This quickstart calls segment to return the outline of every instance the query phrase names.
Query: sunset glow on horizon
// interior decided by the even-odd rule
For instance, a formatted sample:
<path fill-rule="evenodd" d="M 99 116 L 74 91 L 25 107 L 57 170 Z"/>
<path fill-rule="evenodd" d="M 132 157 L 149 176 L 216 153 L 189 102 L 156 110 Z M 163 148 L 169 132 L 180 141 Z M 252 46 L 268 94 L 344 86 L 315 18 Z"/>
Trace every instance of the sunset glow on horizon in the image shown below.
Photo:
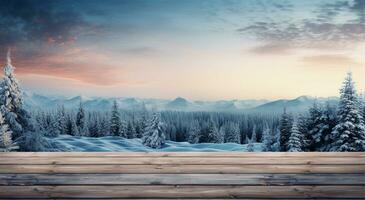
<path fill-rule="evenodd" d="M 31 0 L 0 0 L 0 63 L 4 66 L 7 48 L 11 48 L 13 64 L 16 68 L 15 72 L 24 89 L 47 94 L 155 98 L 171 99 L 179 96 L 194 100 L 255 99 L 269 99 L 294 98 L 303 95 L 323 97 L 336 96 L 347 71 L 352 70 L 358 92 L 365 91 L 365 79 L 361 78 L 365 71 L 365 1 L 359 0 L 317 1 L 271 0 L 183 0 L 104 0 L 57 0 L 53 1 Z"/>

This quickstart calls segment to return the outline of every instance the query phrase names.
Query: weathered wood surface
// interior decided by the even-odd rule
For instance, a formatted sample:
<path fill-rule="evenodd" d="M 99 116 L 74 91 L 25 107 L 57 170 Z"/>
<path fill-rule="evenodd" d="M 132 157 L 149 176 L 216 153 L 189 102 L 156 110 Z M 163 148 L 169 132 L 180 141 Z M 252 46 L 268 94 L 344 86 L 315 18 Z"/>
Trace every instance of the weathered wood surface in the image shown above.
<path fill-rule="evenodd" d="M 102 164 L 94 165 L 67 165 L 53 164 L 51 165 L 0 165 L 0 173 L 79 173 L 96 173 L 106 174 L 110 173 L 133 174 L 174 174 L 178 173 L 183 174 L 228 174 L 251 173 L 295 173 L 299 174 L 306 173 L 334 173 L 338 174 L 345 173 L 365 173 L 365 165 L 309 165 L 273 165 L 271 164 L 263 165 L 187 165 L 130 165 L 120 164 L 122 165 L 106 165 Z"/>
<path fill-rule="evenodd" d="M 105 186 L 101 185 L 99 186 L 13 186 L 2 186 L 0 192 L 0 198 L 13 198 L 14 196 L 22 198 L 72 198 L 202 198 L 206 199 L 215 198 L 296 198 L 349 198 L 351 199 L 364 198 L 365 194 L 365 186 L 227 186 L 210 186 L 170 185 L 124 186 Z"/>
<path fill-rule="evenodd" d="M 253 164 L 264 165 L 271 164 L 276 165 L 289 164 L 293 165 L 320 164 L 358 164 L 365 165 L 365 157 L 314 157 L 248 157 L 197 157 L 54 157 L 48 156 L 50 157 L 25 157 L 21 158 L 13 157 L 2 157 L 0 160 L 0 164 L 21 164 L 25 165 L 30 164 L 44 164 L 48 165 L 53 164 L 95 164 L 93 165 L 102 164 L 109 164 L 150 165 L 162 165 L 171 164 L 180 165 L 184 164 L 193 165 L 238 165 Z"/>
<path fill-rule="evenodd" d="M 365 185 L 365 178 L 363 174 L 163 174 L 165 175 L 157 174 L 0 174 L 0 186 L 13 185 L 274 185 L 278 186 L 283 185 Z"/>
<path fill-rule="evenodd" d="M 323 199 L 365 199 L 365 153 L 243 153 L 231 152 L 207 153 L 203 152 L 193 153 L 147 153 L 143 152 L 135 153 L 112 153 L 108 152 L 88 153 L 77 152 L 67 153 L 37 153 L 32 152 L 28 153 L 0 153 L 0 199 L 123 199 L 218 199 Z"/>
<path fill-rule="evenodd" d="M 228 157 L 291 157 L 349 157 L 365 157 L 365 152 L 294 152 L 296 153 L 288 152 L 267 152 L 263 153 L 253 152 L 244 152 L 246 153 L 238 152 L 180 152 L 122 152 L 124 153 L 118 152 L 60 152 L 2 152 L 1 157 L 59 157 Z"/>

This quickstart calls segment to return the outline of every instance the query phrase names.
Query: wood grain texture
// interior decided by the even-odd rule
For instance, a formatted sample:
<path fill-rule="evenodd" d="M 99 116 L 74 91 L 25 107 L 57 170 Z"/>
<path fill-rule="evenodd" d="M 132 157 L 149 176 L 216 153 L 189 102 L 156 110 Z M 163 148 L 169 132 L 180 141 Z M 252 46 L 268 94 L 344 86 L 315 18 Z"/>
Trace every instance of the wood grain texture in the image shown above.
<path fill-rule="evenodd" d="M 213 152 L 150 152 L 0 152 L 0 157 L 59 157 L 256 157 L 280 157 L 278 158 L 287 157 L 306 157 L 304 158 L 313 157 L 365 157 L 365 152 Z"/>
<path fill-rule="evenodd" d="M 252 153 L 231 152 L 205 153 L 200 152 L 188 153 L 146 153 L 142 152 L 134 153 L 118 153 L 112 152 L 86 153 L 78 152 L 66 153 L 62 152 L 52 153 L 48 152 L 44 153 L 12 153 L 0 153 L 0 199 L 116 199 L 214 199 L 218 200 L 227 199 L 332 199 L 365 199 L 365 158 L 364 153 Z"/>
<path fill-rule="evenodd" d="M 50 156 L 48 157 L 38 157 L 40 158 L 25 157 L 20 159 L 15 157 L 4 157 L 0 160 L 0 164 L 17 164 L 21 165 L 32 164 L 92 164 L 96 165 L 99 164 L 118 164 L 139 165 L 137 164 L 146 165 L 163 165 L 167 164 L 186 165 L 234 165 L 257 164 L 273 164 L 271 165 L 290 164 L 304 165 L 313 164 L 358 164 L 365 165 L 365 157 L 289 157 L 270 157 L 266 158 L 248 157 L 172 157 L 131 157 L 127 158 L 123 157 L 59 157 L 55 158 Z"/>
<path fill-rule="evenodd" d="M 343 198 L 358 199 L 364 198 L 365 194 L 365 186 L 182 186 L 178 185 L 172 186 L 136 186 L 131 186 L 0 186 L 0 198 L 6 198 L 10 199 L 15 197 L 18 198 L 69 198 L 200 198 L 204 199 L 217 198 L 323 198 Z"/>
<path fill-rule="evenodd" d="M 183 174 L 221 174 L 258 173 L 295 173 L 299 174 L 318 173 L 335 173 L 339 174 L 348 173 L 365 173 L 365 165 L 309 165 L 233 165 L 156 165 L 120 165 L 116 164 L 110 165 L 106 165 L 102 164 L 98 165 L 61 165 L 56 164 L 52 165 L 0 165 L 0 173 L 104 173 L 106 174 L 110 173 L 133 174 L 174 174 L 178 173 Z"/>
<path fill-rule="evenodd" d="M 31 186 L 36 185 L 259 185 L 274 185 L 278 186 L 283 185 L 365 185 L 365 174 L 278 174 L 0 174 L 0 185 L 4 186 L 11 185 L 27 185 Z"/>

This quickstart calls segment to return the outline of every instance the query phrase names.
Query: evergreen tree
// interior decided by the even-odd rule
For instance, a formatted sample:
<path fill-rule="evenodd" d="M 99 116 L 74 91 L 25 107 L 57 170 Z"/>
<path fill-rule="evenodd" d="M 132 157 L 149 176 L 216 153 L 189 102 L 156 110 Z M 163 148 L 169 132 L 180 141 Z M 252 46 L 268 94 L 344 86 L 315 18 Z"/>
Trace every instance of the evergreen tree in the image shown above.
<path fill-rule="evenodd" d="M 225 128 L 223 127 L 221 127 L 218 132 L 218 135 L 216 143 L 224 143 L 224 138 L 226 133 L 225 132 Z"/>
<path fill-rule="evenodd" d="M 67 132 L 67 122 L 66 113 L 65 109 L 63 105 L 61 105 L 58 109 L 57 117 L 56 119 L 58 122 L 59 134 L 66 134 Z"/>
<path fill-rule="evenodd" d="M 121 119 L 120 124 L 120 131 L 119 136 L 126 138 L 128 138 L 128 124 L 125 120 Z"/>
<path fill-rule="evenodd" d="M 118 105 L 116 101 L 117 100 L 114 100 L 112 109 L 111 114 L 110 127 L 110 131 L 111 135 L 116 136 L 120 136 L 121 130 L 121 120 Z"/>
<path fill-rule="evenodd" d="M 4 77 L 0 87 L 0 102 L 1 110 L 4 116 L 5 122 L 9 125 L 9 129 L 13 132 L 13 139 L 20 137 L 23 133 L 29 129 L 32 129 L 32 124 L 29 123 L 30 114 L 23 109 L 23 101 L 18 81 L 14 75 L 14 68 L 11 63 L 10 55 L 10 51 L 8 51 L 7 58 L 7 62 L 4 68 Z"/>
<path fill-rule="evenodd" d="M 137 121 L 136 132 L 136 137 L 138 138 L 142 138 L 143 136 L 143 134 L 147 126 L 147 114 L 148 116 L 147 112 L 143 112 L 141 115 L 141 118 Z"/>
<path fill-rule="evenodd" d="M 340 98 L 338 110 L 338 124 L 334 128 L 332 132 L 333 136 L 333 143 L 331 147 L 333 151 L 365 151 L 365 130 L 363 118 L 360 111 L 358 99 L 352 78 L 352 74 L 349 72 L 346 77 L 342 87 L 340 91 Z"/>
<path fill-rule="evenodd" d="M 281 150 L 280 139 L 280 131 L 279 129 L 275 129 L 274 134 L 274 142 L 272 147 L 272 151 L 277 152 L 279 152 Z"/>
<path fill-rule="evenodd" d="M 320 107 L 315 103 L 310 110 L 310 121 L 309 126 L 310 128 L 309 133 L 310 137 L 309 150 L 316 151 L 328 151 L 329 149 L 330 144 L 332 143 L 331 138 L 331 134 L 332 130 L 336 123 L 336 116 L 334 108 L 332 108 L 328 102 L 327 102 L 325 107 Z"/>
<path fill-rule="evenodd" d="M 12 133 L 9 129 L 7 124 L 5 122 L 2 114 L 0 110 L 0 152 L 8 152 L 19 148 L 15 142 L 13 142 L 12 137 Z"/>
<path fill-rule="evenodd" d="M 215 123 L 211 117 L 210 120 L 209 119 L 207 130 L 204 136 L 206 136 L 203 138 L 205 138 L 204 142 L 209 143 L 218 143 L 219 141 L 219 131 Z"/>
<path fill-rule="evenodd" d="M 292 119 L 291 115 L 289 115 L 286 111 L 286 109 L 284 109 L 284 112 L 281 117 L 280 122 L 280 128 L 279 126 L 280 132 L 280 150 L 283 151 L 288 151 L 288 144 L 289 138 L 291 134 L 292 123 Z"/>
<path fill-rule="evenodd" d="M 160 115 L 159 113 L 155 113 L 149 121 L 144 134 L 142 138 L 142 141 L 143 145 L 153 148 L 162 148 L 162 147 L 165 142 L 165 134 L 163 128 L 163 124 L 160 120 Z"/>
<path fill-rule="evenodd" d="M 253 143 L 257 142 L 256 127 L 256 125 L 254 125 L 252 129 L 251 140 L 251 142 L 255 142 Z"/>
<path fill-rule="evenodd" d="M 337 123 L 337 117 L 335 108 L 333 107 L 327 102 L 325 107 L 323 111 L 322 117 L 323 125 L 320 129 L 321 134 L 322 132 L 321 139 L 321 145 L 315 150 L 322 151 L 329 151 L 331 150 L 331 146 L 333 142 L 332 132 Z"/>
<path fill-rule="evenodd" d="M 227 125 L 226 129 L 225 140 L 225 142 L 230 143 L 236 143 L 240 144 L 240 139 L 241 141 L 240 135 L 240 131 L 239 124 L 237 123 L 231 122 Z"/>
<path fill-rule="evenodd" d="M 131 139 L 136 137 L 136 131 L 134 126 L 132 122 L 130 121 L 128 124 L 126 134 L 127 132 L 127 138 Z"/>
<path fill-rule="evenodd" d="M 88 137 L 90 136 L 90 132 L 88 120 L 86 118 L 84 124 L 84 126 L 83 127 L 79 127 L 79 134 L 82 136 Z"/>
<path fill-rule="evenodd" d="M 57 118 L 57 116 L 54 116 L 52 119 L 51 123 L 50 130 L 46 131 L 45 134 L 46 136 L 51 137 L 56 137 L 60 135 L 61 133 L 61 131 L 60 131 L 62 128 L 60 124 L 60 122 Z"/>
<path fill-rule="evenodd" d="M 110 135 L 109 129 L 110 131 L 110 126 L 108 122 L 109 122 L 108 117 L 102 116 L 101 116 L 99 120 L 100 129 L 99 127 L 99 129 L 100 131 L 98 135 L 102 137 L 102 136 L 106 136 Z"/>
<path fill-rule="evenodd" d="M 310 134 L 308 129 L 309 127 L 309 117 L 301 114 L 298 116 L 297 123 L 298 129 L 301 134 L 303 139 L 302 142 L 302 150 L 305 151 L 310 151 L 310 146 L 309 146 L 311 142 L 312 138 Z"/>
<path fill-rule="evenodd" d="M 78 132 L 80 136 L 89 136 L 90 134 L 89 129 L 85 112 L 82 102 L 80 102 L 78 111 L 76 117 L 76 125 L 78 129 Z"/>
<path fill-rule="evenodd" d="M 71 135 L 76 136 L 80 136 L 79 130 L 76 124 L 76 121 L 75 120 L 71 120 L 71 126 L 70 131 L 71 129 L 70 133 L 71 131 Z"/>
<path fill-rule="evenodd" d="M 248 144 L 247 145 L 247 151 L 250 152 L 254 152 L 254 145 L 252 139 L 246 138 Z"/>
<path fill-rule="evenodd" d="M 262 137 L 263 139 L 262 138 L 263 147 L 263 151 L 268 152 L 273 151 L 273 146 L 275 142 L 275 139 L 271 133 L 270 130 L 269 126 L 266 124 L 263 131 Z"/>
<path fill-rule="evenodd" d="M 188 142 L 192 144 L 194 144 L 199 143 L 200 137 L 200 133 L 201 131 L 200 126 L 198 122 L 199 121 L 192 121 L 194 122 L 190 125 L 189 130 L 188 134 L 189 132 Z"/>
<path fill-rule="evenodd" d="M 99 118 L 95 115 L 91 115 L 89 119 L 90 119 L 90 123 L 88 124 L 90 124 L 89 133 L 91 137 L 98 137 L 100 132 L 101 132 Z"/>
<path fill-rule="evenodd" d="M 298 152 L 302 151 L 302 137 L 300 132 L 297 126 L 297 124 L 294 120 L 294 122 L 291 129 L 291 134 L 288 143 L 288 151 L 293 152 Z"/>
<path fill-rule="evenodd" d="M 35 126 L 31 126 L 31 128 L 27 129 L 27 131 L 23 133 L 23 135 L 16 140 L 19 144 L 20 148 L 20 151 L 34 152 L 49 151 L 53 151 L 54 149 L 48 139 L 44 137 L 42 131 L 39 130 L 39 127 Z M 29 124 L 35 124 L 34 119 L 30 118 L 30 120 Z"/>

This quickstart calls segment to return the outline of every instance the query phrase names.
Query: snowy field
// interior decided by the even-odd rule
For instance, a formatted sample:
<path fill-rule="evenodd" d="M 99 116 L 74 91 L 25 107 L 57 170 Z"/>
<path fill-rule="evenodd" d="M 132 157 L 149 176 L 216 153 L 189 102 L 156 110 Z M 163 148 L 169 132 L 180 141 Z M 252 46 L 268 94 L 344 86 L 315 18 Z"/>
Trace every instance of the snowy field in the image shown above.
<path fill-rule="evenodd" d="M 68 151 L 87 152 L 107 152 L 111 151 L 128 152 L 150 152 L 154 151 L 169 152 L 210 152 L 233 151 L 247 151 L 247 145 L 236 144 L 234 143 L 229 143 L 219 144 L 209 143 L 191 144 L 187 142 L 175 142 L 169 141 L 164 145 L 162 149 L 154 149 L 147 147 L 143 146 L 140 139 L 127 139 L 119 137 L 111 136 L 95 138 L 91 137 L 83 137 L 64 135 L 60 135 L 62 136 L 50 139 L 54 142 L 60 145 L 67 147 Z M 261 151 L 262 147 L 261 143 L 254 143 L 254 147 L 255 151 Z"/>

